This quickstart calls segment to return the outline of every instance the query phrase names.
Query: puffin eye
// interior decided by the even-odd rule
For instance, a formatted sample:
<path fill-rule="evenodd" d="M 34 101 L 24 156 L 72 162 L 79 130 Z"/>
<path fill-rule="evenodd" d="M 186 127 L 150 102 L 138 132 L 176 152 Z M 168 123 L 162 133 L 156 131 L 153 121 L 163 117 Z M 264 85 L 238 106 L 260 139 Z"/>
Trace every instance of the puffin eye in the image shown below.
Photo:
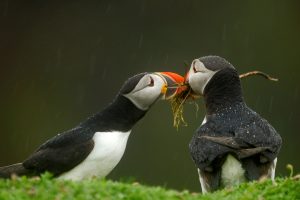
<path fill-rule="evenodd" d="M 196 62 L 198 61 L 194 61 L 192 64 L 194 73 L 197 73 L 199 70 L 197 68 Z"/>
<path fill-rule="evenodd" d="M 202 68 L 201 70 L 201 66 L 199 64 L 202 62 L 198 61 L 198 63 L 196 59 L 194 62 L 193 60 L 192 66 L 194 74 L 195 73 L 200 72 L 204 73 L 205 72 Z"/>
<path fill-rule="evenodd" d="M 154 85 L 154 80 L 150 75 L 150 83 L 148 85 L 149 87 L 153 87 Z"/>
<path fill-rule="evenodd" d="M 194 73 L 198 73 L 197 72 L 195 65 L 193 65 L 193 69 Z"/>

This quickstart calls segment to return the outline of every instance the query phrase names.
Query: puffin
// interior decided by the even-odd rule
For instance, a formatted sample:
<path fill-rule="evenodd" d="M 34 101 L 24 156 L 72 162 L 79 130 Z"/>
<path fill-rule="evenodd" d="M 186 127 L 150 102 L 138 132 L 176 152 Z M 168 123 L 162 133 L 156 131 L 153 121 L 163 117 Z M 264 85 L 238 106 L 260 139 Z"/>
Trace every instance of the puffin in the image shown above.
<path fill-rule="evenodd" d="M 186 76 L 186 80 L 195 95 L 203 96 L 206 112 L 204 120 L 193 136 L 189 144 L 189 149 L 192 159 L 197 167 L 201 186 L 203 193 L 212 192 L 224 188 L 228 188 L 239 184 L 245 182 L 257 180 L 263 180 L 267 178 L 274 180 L 277 157 L 281 147 L 282 141 L 281 137 L 270 123 L 246 105 L 243 97 L 241 83 L 237 71 L 232 64 L 223 58 L 218 56 L 206 56 L 193 60 L 190 68 Z"/>
<path fill-rule="evenodd" d="M 135 124 L 142 119 L 154 103 L 160 99 L 169 99 L 178 92 L 177 87 L 183 82 L 184 78 L 176 73 L 168 72 L 155 72 L 151 73 L 147 72 L 135 75 L 127 80 L 123 85 L 111 103 L 99 112 L 88 118 L 77 126 L 69 130 L 59 134 L 50 139 L 40 146 L 26 159 L 23 162 L 7 166 L 0 167 L 0 178 L 9 178 L 13 175 L 22 176 L 38 176 L 47 171 L 51 173 L 55 178 L 78 181 L 94 177 L 105 177 L 114 169 L 121 159 L 124 153 L 129 136 Z"/>

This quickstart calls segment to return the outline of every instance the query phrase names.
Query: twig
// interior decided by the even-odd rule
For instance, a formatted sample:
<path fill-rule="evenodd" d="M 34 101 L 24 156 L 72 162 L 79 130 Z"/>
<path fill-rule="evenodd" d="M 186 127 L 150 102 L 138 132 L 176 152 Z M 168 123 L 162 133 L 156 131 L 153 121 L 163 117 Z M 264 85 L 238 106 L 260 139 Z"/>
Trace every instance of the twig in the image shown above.
<path fill-rule="evenodd" d="M 278 78 L 274 78 L 267 74 L 263 72 L 259 71 L 249 71 L 251 72 L 244 73 L 240 75 L 239 74 L 239 78 L 243 78 L 254 75 L 259 75 L 269 80 L 273 81 L 277 81 L 279 80 Z"/>

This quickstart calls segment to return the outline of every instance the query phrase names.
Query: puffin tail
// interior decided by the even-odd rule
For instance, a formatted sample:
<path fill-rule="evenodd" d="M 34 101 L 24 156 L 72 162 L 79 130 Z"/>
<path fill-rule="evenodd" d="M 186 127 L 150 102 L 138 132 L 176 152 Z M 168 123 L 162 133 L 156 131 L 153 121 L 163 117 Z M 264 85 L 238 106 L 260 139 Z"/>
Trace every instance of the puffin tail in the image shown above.
<path fill-rule="evenodd" d="M 30 171 L 28 169 L 24 168 L 23 164 L 22 163 L 18 163 L 16 164 L 10 165 L 8 166 L 0 167 L 0 178 L 4 178 L 7 179 L 12 177 L 12 175 L 14 175 L 21 176 L 30 174 Z"/>

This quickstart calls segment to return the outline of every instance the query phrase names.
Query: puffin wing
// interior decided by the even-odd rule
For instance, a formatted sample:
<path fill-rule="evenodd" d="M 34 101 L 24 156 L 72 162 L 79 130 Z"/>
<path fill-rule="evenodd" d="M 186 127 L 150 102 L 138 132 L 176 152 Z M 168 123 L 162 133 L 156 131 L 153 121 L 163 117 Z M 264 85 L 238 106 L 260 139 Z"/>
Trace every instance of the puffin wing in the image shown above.
<path fill-rule="evenodd" d="M 244 154 L 245 155 L 241 161 L 244 169 L 246 170 L 246 176 L 250 181 L 255 180 L 260 180 L 266 178 L 270 178 L 274 180 L 276 164 L 277 160 L 277 156 L 281 147 L 282 141 L 280 136 L 273 127 L 269 124 L 267 120 L 261 118 L 254 121 L 246 126 L 241 128 L 236 131 L 236 137 L 242 139 L 240 140 L 246 141 L 255 148 L 260 148 L 261 150 L 256 153 L 254 152 L 248 156 Z M 245 148 L 243 151 L 247 151 Z"/>
<path fill-rule="evenodd" d="M 239 138 L 231 137 L 221 137 L 205 136 L 201 136 L 198 138 L 203 139 L 205 139 L 226 147 L 233 149 L 236 154 L 237 154 L 238 158 L 242 159 L 248 157 L 249 157 L 264 151 L 268 149 L 268 147 L 254 147 L 251 145 L 245 142 Z"/>
<path fill-rule="evenodd" d="M 228 148 L 232 149 L 237 155 L 241 159 L 253 156 L 253 155 L 261 153 L 270 161 L 274 160 L 276 158 L 281 146 L 282 141 L 280 136 L 272 126 L 264 119 L 253 121 L 248 124 L 236 129 L 233 136 L 210 136 L 204 135 L 197 137 L 200 139 L 204 139 L 215 143 Z"/>
<path fill-rule="evenodd" d="M 265 120 L 264 119 L 257 121 L 253 122 L 243 127 L 237 129 L 233 137 L 204 136 L 200 136 L 199 139 L 204 139 L 230 149 L 234 152 L 241 161 L 243 168 L 247 171 L 246 175 L 249 180 L 257 180 L 263 178 L 270 178 L 274 179 L 276 163 L 277 159 L 276 158 L 280 149 L 282 141 L 280 136 L 270 124 Z"/>
<path fill-rule="evenodd" d="M 31 171 L 35 174 L 39 174 L 47 171 L 52 173 L 57 176 L 65 172 L 70 170 L 82 162 L 89 154 L 92 150 L 94 146 L 94 142 L 91 135 L 86 135 L 82 136 L 81 128 L 77 128 L 56 136 L 49 140 L 38 148 L 31 156 L 23 162 L 23 166 L 27 169 Z"/>
<path fill-rule="evenodd" d="M 277 156 L 281 147 L 282 141 L 281 137 L 280 136 L 273 127 L 269 124 L 267 120 L 260 118 L 240 128 L 235 131 L 235 137 L 239 140 L 243 141 L 248 144 L 254 148 L 259 148 L 263 151 L 259 151 L 256 153 L 260 153 L 267 158 L 268 162 L 274 160 Z"/>

